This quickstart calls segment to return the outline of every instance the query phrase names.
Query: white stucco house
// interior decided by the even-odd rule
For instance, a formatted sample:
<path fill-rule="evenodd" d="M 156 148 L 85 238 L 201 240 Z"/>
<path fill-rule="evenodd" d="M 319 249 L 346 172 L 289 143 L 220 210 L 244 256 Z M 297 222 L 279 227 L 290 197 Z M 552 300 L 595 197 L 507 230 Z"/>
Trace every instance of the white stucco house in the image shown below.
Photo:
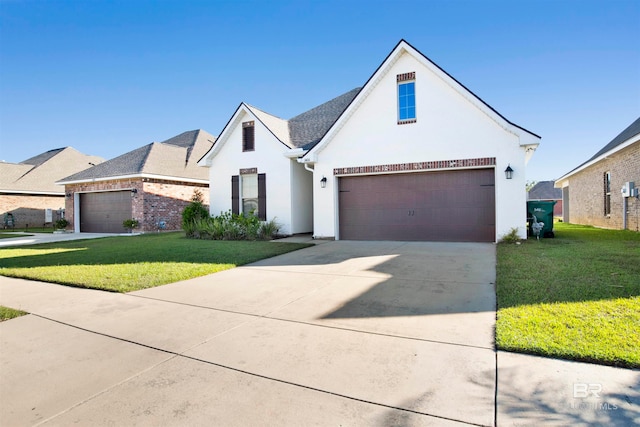
<path fill-rule="evenodd" d="M 473 241 L 494 242 L 515 227 L 522 238 L 526 238 L 526 209 L 525 166 L 541 140 L 539 136 L 509 121 L 407 42 L 401 40 L 364 85 L 289 120 L 283 120 L 243 103 L 238 107 L 210 151 L 198 163 L 210 167 L 210 198 L 212 214 L 231 209 L 235 212 L 254 210 L 264 219 L 276 218 L 283 226 L 282 232 L 288 234 L 312 232 L 316 238 L 367 240 Z"/>

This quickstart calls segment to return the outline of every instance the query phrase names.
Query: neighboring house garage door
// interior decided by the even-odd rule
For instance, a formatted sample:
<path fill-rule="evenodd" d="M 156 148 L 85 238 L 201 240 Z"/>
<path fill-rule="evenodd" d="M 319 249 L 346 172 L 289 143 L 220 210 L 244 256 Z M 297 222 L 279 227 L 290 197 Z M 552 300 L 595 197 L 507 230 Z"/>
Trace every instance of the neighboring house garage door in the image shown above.
<path fill-rule="evenodd" d="M 123 221 L 132 217 L 131 195 L 131 191 L 116 191 L 112 192 L 84 193 L 80 195 L 80 232 L 87 232 L 110 233 L 122 233 L 125 231 L 122 225 Z"/>
<path fill-rule="evenodd" d="M 339 178 L 339 220 L 340 240 L 392 240 L 493 242 L 495 238 L 495 188 L 494 169 L 472 169 L 468 170 L 345 177 Z"/>

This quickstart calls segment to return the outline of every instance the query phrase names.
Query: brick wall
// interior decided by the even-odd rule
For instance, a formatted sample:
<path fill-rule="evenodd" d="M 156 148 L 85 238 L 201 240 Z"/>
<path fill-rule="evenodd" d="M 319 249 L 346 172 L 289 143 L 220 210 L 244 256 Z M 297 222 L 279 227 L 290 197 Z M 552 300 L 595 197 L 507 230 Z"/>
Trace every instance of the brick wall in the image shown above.
<path fill-rule="evenodd" d="M 164 231 L 181 230 L 181 212 L 190 202 L 196 189 L 200 190 L 207 208 L 209 203 L 209 193 L 208 186 L 189 183 L 140 178 L 117 180 L 82 184 L 66 185 L 66 193 L 127 190 L 135 189 L 136 193 L 132 194 L 132 216 L 140 222 L 140 227 L 135 231 L 142 232 L 160 231 L 160 222 L 164 222 Z M 67 219 L 71 222 L 69 229 L 73 229 L 74 215 L 74 203 L 75 197 L 66 198 Z"/>
<path fill-rule="evenodd" d="M 143 200 L 139 200 L 133 207 L 134 214 L 144 218 L 144 225 L 141 231 L 157 231 L 160 221 L 165 223 L 165 230 L 180 230 L 182 221 L 182 211 L 190 202 L 196 188 L 200 191 L 205 204 L 208 210 L 209 200 L 209 191 L 208 186 L 194 186 L 193 184 L 154 180 L 149 180 L 143 183 Z"/>
<path fill-rule="evenodd" d="M 15 228 L 36 227 L 41 227 L 45 226 L 45 209 L 52 209 L 52 221 L 54 222 L 60 219 L 59 209 L 65 207 L 65 197 L 62 195 L 58 196 L 46 195 L 9 194 L 0 194 L 0 227 L 4 227 L 4 218 L 7 213 L 13 214 L 15 224 Z M 47 223 L 46 227 L 53 227 L 52 223 Z"/>
<path fill-rule="evenodd" d="M 623 229 L 623 198 L 620 190 L 625 182 L 631 181 L 635 182 L 636 187 L 640 187 L 640 143 L 636 143 L 577 173 L 569 178 L 569 222 L 577 224 L 591 225 L 606 228 Z M 636 231 L 640 230 L 640 201 L 635 198 L 628 198 L 627 228 Z M 604 175 L 608 170 L 611 174 L 611 215 L 605 215 L 604 186 Z"/>

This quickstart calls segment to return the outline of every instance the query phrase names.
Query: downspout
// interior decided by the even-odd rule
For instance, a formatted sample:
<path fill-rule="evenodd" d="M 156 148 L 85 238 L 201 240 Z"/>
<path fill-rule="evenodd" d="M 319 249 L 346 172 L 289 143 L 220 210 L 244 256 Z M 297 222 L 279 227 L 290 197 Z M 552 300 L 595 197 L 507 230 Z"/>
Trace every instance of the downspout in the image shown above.
<path fill-rule="evenodd" d="M 310 168 L 308 163 L 303 163 L 305 170 L 310 171 L 308 172 L 314 173 L 314 169 Z"/>

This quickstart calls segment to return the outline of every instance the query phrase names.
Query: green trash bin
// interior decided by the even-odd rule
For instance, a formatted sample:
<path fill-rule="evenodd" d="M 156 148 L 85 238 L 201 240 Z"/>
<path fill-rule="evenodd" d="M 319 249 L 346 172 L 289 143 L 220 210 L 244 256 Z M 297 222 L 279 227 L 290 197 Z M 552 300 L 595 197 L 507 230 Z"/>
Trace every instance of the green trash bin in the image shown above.
<path fill-rule="evenodd" d="M 536 222 L 542 222 L 544 225 L 540 233 L 540 237 L 553 238 L 555 233 L 553 231 L 554 205 L 558 202 L 554 201 L 527 201 L 528 236 L 534 236 L 532 225 L 534 222 L 534 216 Z"/>

